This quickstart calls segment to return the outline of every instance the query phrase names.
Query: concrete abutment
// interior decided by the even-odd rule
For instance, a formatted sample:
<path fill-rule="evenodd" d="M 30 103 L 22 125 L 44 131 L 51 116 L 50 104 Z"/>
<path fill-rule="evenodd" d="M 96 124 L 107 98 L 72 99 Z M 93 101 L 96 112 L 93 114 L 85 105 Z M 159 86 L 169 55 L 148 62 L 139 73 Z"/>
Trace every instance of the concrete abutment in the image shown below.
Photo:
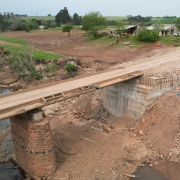
<path fill-rule="evenodd" d="M 171 77 L 158 78 L 156 77 L 148 77 L 147 75 L 143 75 L 143 76 L 132 79 L 125 82 L 118 83 L 114 85 L 107 87 L 103 90 L 103 104 L 107 111 L 108 111 L 113 115 L 117 117 L 123 118 L 124 117 L 132 119 L 137 120 L 141 119 L 147 108 L 153 104 L 153 102 L 166 92 L 174 89 L 178 87 L 180 83 L 180 75 L 175 75 Z"/>
<path fill-rule="evenodd" d="M 10 119 L 11 121 L 12 136 L 14 145 L 15 155 L 15 160 L 18 165 L 31 177 L 35 179 L 39 179 L 53 175 L 56 169 L 56 163 L 54 145 L 52 134 L 50 127 L 50 123 L 48 119 L 47 118 L 43 118 L 42 112 L 37 112 L 33 113 L 27 112 L 27 113 L 15 116 Z"/>

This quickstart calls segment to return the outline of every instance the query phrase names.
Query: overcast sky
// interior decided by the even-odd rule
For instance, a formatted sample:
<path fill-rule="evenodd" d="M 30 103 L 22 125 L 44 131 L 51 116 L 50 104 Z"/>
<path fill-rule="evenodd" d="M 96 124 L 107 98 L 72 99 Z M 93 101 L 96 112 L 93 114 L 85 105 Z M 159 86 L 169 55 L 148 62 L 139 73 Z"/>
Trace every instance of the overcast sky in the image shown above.
<path fill-rule="evenodd" d="M 153 16 L 163 16 L 167 15 L 172 16 L 176 16 L 180 17 L 180 0 L 48 0 L 0 0 L 0 12 L 12 12 L 16 14 L 26 14 L 29 16 L 45 16 L 48 14 L 56 15 L 59 11 L 65 7 L 67 7 L 69 11 L 70 15 L 73 15 L 76 11 L 79 15 L 83 15 L 91 11 L 100 11 L 103 16 L 123 16 L 130 15 Z"/>

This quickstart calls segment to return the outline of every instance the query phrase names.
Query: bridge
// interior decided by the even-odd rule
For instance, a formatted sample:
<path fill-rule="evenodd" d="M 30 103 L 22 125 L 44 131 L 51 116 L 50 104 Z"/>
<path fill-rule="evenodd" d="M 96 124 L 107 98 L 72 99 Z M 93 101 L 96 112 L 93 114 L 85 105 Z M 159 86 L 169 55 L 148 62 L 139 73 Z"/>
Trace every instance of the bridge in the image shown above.
<path fill-rule="evenodd" d="M 55 152 L 49 119 L 43 117 L 42 112 L 38 117 L 39 119 L 35 121 L 29 116 L 28 112 L 35 109 L 60 101 L 85 93 L 86 93 L 102 88 L 137 77 L 142 75 L 146 70 L 151 68 L 160 66 L 167 63 L 172 63 L 179 60 L 179 56 L 177 55 L 171 58 L 167 58 L 161 57 L 150 61 L 146 61 L 141 63 L 132 65 L 125 68 L 120 68 L 112 69 L 90 75 L 75 78 L 58 82 L 51 83 L 29 89 L 11 93 L 0 96 L 0 120 L 10 117 L 12 134 L 17 164 L 28 174 L 35 179 L 44 178 L 51 175 L 55 172 L 56 168 L 56 163 Z"/>
<path fill-rule="evenodd" d="M 82 94 L 101 88 L 120 82 L 139 76 L 144 73 L 141 71 L 131 71 L 123 72 L 119 69 L 115 69 L 117 70 L 112 70 L 83 77 L 77 78 L 72 79 L 60 82 L 56 82 L 21 91 L 0 96 L 0 120 L 16 115 L 24 113 L 33 109 L 39 108 L 43 106 L 67 99 L 77 95 Z"/>

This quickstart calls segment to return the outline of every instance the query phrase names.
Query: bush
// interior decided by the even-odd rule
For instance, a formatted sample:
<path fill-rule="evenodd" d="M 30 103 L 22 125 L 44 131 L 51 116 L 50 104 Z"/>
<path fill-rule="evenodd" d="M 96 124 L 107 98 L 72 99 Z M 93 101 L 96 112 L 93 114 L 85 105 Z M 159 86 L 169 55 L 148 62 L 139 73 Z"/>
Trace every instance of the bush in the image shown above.
<path fill-rule="evenodd" d="M 47 25 L 46 27 L 45 25 L 43 29 L 45 30 L 48 29 Z"/>
<path fill-rule="evenodd" d="M 57 26 L 56 22 L 51 22 L 50 25 L 51 28 L 57 27 Z"/>
<path fill-rule="evenodd" d="M 65 68 L 68 73 L 69 73 L 77 71 L 77 69 L 75 65 L 70 63 L 67 63 Z"/>
<path fill-rule="evenodd" d="M 68 32 L 68 36 L 70 36 L 70 32 L 72 28 L 73 30 L 73 26 L 69 23 L 67 23 L 64 27 L 63 25 L 62 32 Z"/>
<path fill-rule="evenodd" d="M 137 39 L 138 41 L 151 42 L 155 42 L 159 40 L 160 39 L 158 31 L 152 30 L 145 30 L 143 31 L 142 31 L 138 34 Z"/>
<path fill-rule="evenodd" d="M 47 73 L 56 73 L 58 70 L 58 66 L 55 64 L 47 64 L 45 68 Z"/>
<path fill-rule="evenodd" d="M 31 80 L 32 79 L 36 79 L 38 80 L 42 78 L 43 76 L 42 77 L 42 72 L 37 70 L 33 60 L 32 57 L 32 53 L 28 53 L 27 51 L 27 53 L 15 55 L 7 59 L 7 63 L 8 63 L 13 71 L 19 74 L 19 77 L 23 77 L 22 78 Z"/>

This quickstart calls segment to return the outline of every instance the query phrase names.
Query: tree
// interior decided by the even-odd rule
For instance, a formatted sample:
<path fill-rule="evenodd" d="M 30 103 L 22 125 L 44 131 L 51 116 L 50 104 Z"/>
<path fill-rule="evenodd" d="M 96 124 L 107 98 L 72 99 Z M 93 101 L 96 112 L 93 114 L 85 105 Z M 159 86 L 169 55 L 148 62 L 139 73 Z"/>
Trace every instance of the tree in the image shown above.
<path fill-rule="evenodd" d="M 34 20 L 30 20 L 32 21 L 28 21 L 26 24 L 26 30 L 28 33 L 31 29 L 32 30 L 38 29 L 38 23 Z"/>
<path fill-rule="evenodd" d="M 71 18 L 68 11 L 67 7 L 64 7 L 64 9 L 61 9 L 57 15 L 55 16 L 55 20 L 58 25 L 62 24 L 60 23 L 65 24 L 71 22 Z"/>
<path fill-rule="evenodd" d="M 74 13 L 72 21 L 73 23 L 73 25 L 80 25 L 82 20 L 81 17 L 82 16 L 80 16 L 76 13 Z"/>
<path fill-rule="evenodd" d="M 135 23 L 139 23 L 144 24 L 144 22 L 148 22 L 151 21 L 151 17 L 150 16 L 146 17 L 143 17 L 139 15 L 135 16 L 132 16 L 130 15 L 127 20 L 129 20 L 127 21 L 131 24 Z"/>
<path fill-rule="evenodd" d="M 14 17 L 14 13 L 12 12 L 10 14 L 12 19 Z"/>
<path fill-rule="evenodd" d="M 7 20 L 7 13 L 5 12 L 2 14 L 4 15 L 4 19 Z"/>
<path fill-rule="evenodd" d="M 164 27 L 163 23 L 162 25 L 160 21 L 158 21 L 153 25 L 153 29 L 158 32 L 162 31 Z"/>
<path fill-rule="evenodd" d="M 73 26 L 69 23 L 67 23 L 64 27 L 63 25 L 62 32 L 68 32 L 68 36 L 70 36 L 70 32 L 72 28 L 73 30 Z"/>
<path fill-rule="evenodd" d="M 93 38 L 97 37 L 98 33 L 98 31 L 106 27 L 107 27 L 107 19 L 100 14 L 100 12 L 91 12 L 87 14 L 85 14 L 84 18 L 83 16 L 83 20 L 82 24 L 83 26 L 83 30 L 85 30 L 88 34 L 89 35 L 93 37 Z"/>
<path fill-rule="evenodd" d="M 125 34 L 126 29 L 125 31 L 125 23 L 123 21 L 119 20 L 116 26 L 115 33 L 118 34 L 121 39 L 122 36 L 124 32 Z"/>
<path fill-rule="evenodd" d="M 4 18 L 4 17 L 0 12 L 0 31 L 3 31 Z"/>
<path fill-rule="evenodd" d="M 177 19 L 177 23 L 176 21 L 177 25 L 177 26 L 179 29 L 180 31 L 180 17 L 178 18 Z"/>
<path fill-rule="evenodd" d="M 7 15 L 7 19 L 10 19 L 11 17 L 10 13 L 8 11 Z"/>
<path fill-rule="evenodd" d="M 12 19 L 12 22 L 9 28 L 14 31 L 21 30 L 20 28 L 21 20 L 19 17 L 15 17 L 15 15 Z"/>

